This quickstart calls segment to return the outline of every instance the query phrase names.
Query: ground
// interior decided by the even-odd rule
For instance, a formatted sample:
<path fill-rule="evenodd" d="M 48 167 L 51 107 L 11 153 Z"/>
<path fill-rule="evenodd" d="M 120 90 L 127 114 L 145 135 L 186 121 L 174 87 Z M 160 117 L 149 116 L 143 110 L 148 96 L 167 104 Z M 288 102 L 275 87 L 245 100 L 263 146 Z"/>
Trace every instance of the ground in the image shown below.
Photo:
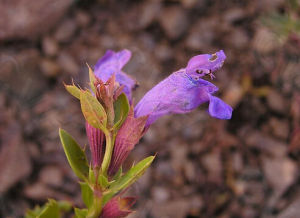
<path fill-rule="evenodd" d="M 75 175 L 71 172 L 59 141 L 58 128 L 62 127 L 72 134 L 81 145 L 87 144 L 83 119 L 78 101 L 64 90 L 63 83 L 71 83 L 72 79 L 82 87 L 86 87 L 88 76 L 86 63 L 93 66 L 107 49 L 120 50 L 126 48 L 132 51 L 133 57 L 125 68 L 126 72 L 136 78 L 140 85 L 134 93 L 135 103 L 154 85 L 169 74 L 186 66 L 187 61 L 194 55 L 202 53 L 213 53 L 221 49 L 225 51 L 227 58 L 222 69 L 216 72 L 216 79 L 212 82 L 220 88 L 218 95 L 234 108 L 232 120 L 224 121 L 209 117 L 206 104 L 189 114 L 165 116 L 153 125 L 131 154 L 127 162 L 128 166 L 135 160 L 157 153 L 154 163 L 144 176 L 128 191 L 128 195 L 138 196 L 135 211 L 130 217 L 143 218 L 243 217 L 293 218 L 300 214 L 299 158 L 300 138 L 300 107 L 299 40 L 294 34 L 284 39 L 275 34 L 271 28 L 263 23 L 264 17 L 272 13 L 286 13 L 288 6 L 285 0 L 215 0 L 188 0 L 100 1 L 42 0 L 37 3 L 33 0 L 1 0 L 0 5 L 0 113 L 0 217 L 21 217 L 25 210 L 52 198 L 71 201 L 78 206 L 82 206 L 79 188 Z"/>

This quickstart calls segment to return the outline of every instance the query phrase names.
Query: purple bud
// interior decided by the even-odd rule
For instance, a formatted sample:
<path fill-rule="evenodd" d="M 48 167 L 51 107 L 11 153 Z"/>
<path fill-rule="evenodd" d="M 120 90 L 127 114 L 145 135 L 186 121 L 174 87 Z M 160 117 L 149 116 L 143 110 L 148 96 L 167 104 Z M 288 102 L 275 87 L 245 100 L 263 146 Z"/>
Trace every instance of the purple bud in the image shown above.
<path fill-rule="evenodd" d="M 209 114 L 213 117 L 221 119 L 231 119 L 232 108 L 217 97 L 212 96 L 218 89 L 214 84 L 200 78 L 206 75 L 213 77 L 212 73 L 221 67 L 226 57 L 222 50 L 212 55 L 207 54 L 203 55 L 198 55 L 190 59 L 186 68 L 185 68 L 173 73 L 150 90 L 145 95 L 135 107 L 135 116 L 138 117 L 149 115 L 146 125 L 146 128 L 163 115 L 172 114 L 188 113 L 198 107 L 201 103 L 209 102 Z"/>
<path fill-rule="evenodd" d="M 105 139 L 104 133 L 100 130 L 96 128 L 95 128 L 86 122 L 86 131 L 88 139 L 90 145 L 90 149 L 92 157 L 92 161 L 93 167 L 97 167 L 101 166 L 103 156 L 103 152 L 104 148 L 103 149 L 104 143 L 104 137 Z"/>
<path fill-rule="evenodd" d="M 138 142 L 142 136 L 146 121 L 148 117 L 147 116 L 143 116 L 138 118 L 135 118 L 133 114 L 133 108 L 131 108 L 131 110 L 127 118 L 118 132 L 115 143 L 112 157 L 110 165 L 108 172 L 109 175 L 112 176 L 116 173 L 128 156 L 130 152 Z"/>
<path fill-rule="evenodd" d="M 129 197 L 121 198 L 117 196 L 117 197 L 112 198 L 104 207 L 100 216 L 100 218 L 120 218 L 125 217 L 128 215 L 132 212 L 131 208 L 135 202 L 136 200 L 137 199 L 133 197 Z"/>
<path fill-rule="evenodd" d="M 136 85 L 136 81 L 124 72 L 122 70 L 123 66 L 128 62 L 131 57 L 131 52 L 125 49 L 119 52 L 115 52 L 110 50 L 108 50 L 102 58 L 98 60 L 97 64 L 95 65 L 94 72 L 96 76 L 104 82 L 105 82 L 115 73 L 116 77 L 116 81 L 121 85 L 125 85 L 123 90 L 124 92 L 127 96 L 130 101 L 131 101 L 132 95 L 132 89 L 134 89 Z"/>

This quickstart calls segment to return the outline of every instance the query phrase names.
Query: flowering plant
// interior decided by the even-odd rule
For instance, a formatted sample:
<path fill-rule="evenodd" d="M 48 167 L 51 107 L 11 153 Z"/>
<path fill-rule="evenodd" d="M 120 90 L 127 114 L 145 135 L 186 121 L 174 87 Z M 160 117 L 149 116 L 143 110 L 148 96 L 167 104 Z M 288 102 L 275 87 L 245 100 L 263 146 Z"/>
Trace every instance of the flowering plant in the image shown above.
<path fill-rule="evenodd" d="M 226 57 L 222 50 L 214 54 L 198 55 L 190 59 L 186 67 L 173 73 L 154 87 L 134 106 L 132 102 L 132 92 L 136 85 L 136 81 L 121 70 L 129 60 L 132 53 L 128 50 L 123 50 L 119 52 L 109 51 L 98 61 L 93 70 L 89 67 L 90 89 L 82 89 L 73 84 L 65 86 L 68 92 L 79 99 L 83 115 L 86 121 L 85 125 L 91 153 L 91 160 L 89 164 L 84 151 L 68 133 L 62 129 L 58 131 L 68 161 L 72 169 L 79 179 L 83 201 L 86 207 L 82 209 L 74 208 L 76 218 L 86 217 L 93 218 L 97 217 L 106 218 L 114 218 L 125 217 L 132 212 L 131 207 L 135 202 L 135 197 L 123 197 L 124 191 L 138 179 L 152 163 L 156 156 L 150 156 L 133 165 L 127 172 L 123 172 L 122 165 L 131 151 L 152 124 L 160 117 L 164 115 L 178 113 L 187 113 L 193 110 L 203 103 L 209 102 L 208 112 L 213 117 L 221 119 L 231 119 L 232 108 L 217 97 L 213 95 L 218 89 L 215 85 L 203 79 L 203 76 L 208 75 L 213 79 L 215 71 L 221 68 Z M 60 211 L 70 209 L 70 205 L 50 200 L 45 206 L 28 212 L 26 217 L 60 217 Z"/>

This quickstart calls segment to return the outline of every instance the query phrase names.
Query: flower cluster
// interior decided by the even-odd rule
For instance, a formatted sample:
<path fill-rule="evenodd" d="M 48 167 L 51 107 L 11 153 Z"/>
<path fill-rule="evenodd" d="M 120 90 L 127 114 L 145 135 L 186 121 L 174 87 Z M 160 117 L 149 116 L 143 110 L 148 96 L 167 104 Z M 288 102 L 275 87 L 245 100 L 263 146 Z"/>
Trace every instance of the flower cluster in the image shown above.
<path fill-rule="evenodd" d="M 219 90 L 215 85 L 203 79 L 204 75 L 214 79 L 214 72 L 221 68 L 226 57 L 222 50 L 212 54 L 197 55 L 189 60 L 186 67 L 174 72 L 151 89 L 145 95 L 136 105 L 133 104 L 132 93 L 136 86 L 136 81 L 125 73 L 122 69 L 131 57 L 131 53 L 128 49 L 119 52 L 109 51 L 98 61 L 93 70 L 89 67 L 90 89 L 81 89 L 74 85 L 65 85 L 67 91 L 79 100 L 82 112 L 86 121 L 85 125 L 91 154 L 91 161 L 87 158 L 85 152 L 67 132 L 61 129 L 59 133 L 65 154 L 72 169 L 80 180 L 80 185 L 83 201 L 87 208 L 75 208 L 75 217 L 99 218 L 116 218 L 125 217 L 132 212 L 131 208 L 137 199 L 133 197 L 123 197 L 124 191 L 138 179 L 152 163 L 156 156 L 150 156 L 133 165 L 127 172 L 123 172 L 122 165 L 132 150 L 153 123 L 162 116 L 170 114 L 181 114 L 190 112 L 205 102 L 209 103 L 208 112 L 211 116 L 220 119 L 230 119 L 232 114 L 232 108 L 220 99 L 213 95 Z M 59 211 L 66 207 L 52 199 L 45 206 L 28 212 L 26 217 L 58 217 Z"/>
<path fill-rule="evenodd" d="M 216 86 L 201 78 L 207 74 L 214 79 L 214 72 L 222 67 L 226 56 L 222 50 L 214 54 L 197 55 L 190 60 L 185 68 L 179 70 L 173 73 L 150 90 L 145 95 L 134 108 L 132 104 L 127 118 L 121 127 L 117 134 L 108 173 L 109 177 L 115 175 L 131 151 L 148 128 L 153 123 L 160 117 L 164 115 L 178 113 L 187 113 L 198 107 L 201 103 L 209 102 L 208 112 L 213 117 L 221 119 L 231 119 L 232 108 L 217 97 L 212 95 L 219 89 Z M 119 52 L 109 51 L 99 60 L 95 66 L 94 71 L 95 76 L 105 84 L 114 76 L 116 81 L 126 95 L 130 102 L 132 102 L 132 92 L 136 85 L 136 81 L 124 72 L 122 70 L 123 66 L 129 61 L 132 53 L 128 50 L 124 50 Z M 103 139 L 104 135 L 102 131 L 93 127 L 87 123 L 86 128 L 92 154 L 93 162 L 94 167 L 100 166 L 103 155 L 105 144 Z M 110 201 L 116 202 L 116 199 Z"/>

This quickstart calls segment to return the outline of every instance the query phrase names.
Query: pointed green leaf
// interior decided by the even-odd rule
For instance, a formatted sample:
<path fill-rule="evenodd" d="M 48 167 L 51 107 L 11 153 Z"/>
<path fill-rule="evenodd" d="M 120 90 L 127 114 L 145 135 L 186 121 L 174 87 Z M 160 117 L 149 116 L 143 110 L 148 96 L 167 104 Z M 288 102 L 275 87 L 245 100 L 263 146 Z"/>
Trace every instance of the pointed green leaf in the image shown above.
<path fill-rule="evenodd" d="M 87 180 L 89 172 L 89 168 L 87 160 L 84 152 L 82 149 L 76 142 L 67 132 L 62 129 L 59 129 L 59 133 L 61 141 L 62 144 L 69 163 L 72 169 L 77 176 L 84 181 Z"/>
<path fill-rule="evenodd" d="M 57 202 L 55 200 L 49 199 L 49 201 L 46 205 L 42 212 L 41 213 L 38 217 L 39 218 L 60 218 L 61 216 L 60 217 L 60 212 Z"/>
<path fill-rule="evenodd" d="M 128 172 L 117 181 L 112 184 L 110 188 L 110 191 L 104 196 L 103 200 L 103 204 L 104 204 L 108 201 L 118 192 L 130 186 L 131 185 L 141 177 L 144 173 L 146 169 L 150 166 L 153 161 L 155 157 L 156 156 L 149 156 L 141 161 L 137 164 L 132 167 Z"/>
<path fill-rule="evenodd" d="M 93 192 L 89 185 L 88 184 L 84 182 L 80 182 L 81 192 L 81 194 L 83 201 L 87 208 L 90 208 L 93 202 Z"/>
<path fill-rule="evenodd" d="M 35 206 L 35 208 L 31 210 L 27 209 L 29 210 L 26 211 L 25 218 L 35 218 L 39 216 L 39 215 L 43 210 L 43 208 L 39 206 Z"/>
<path fill-rule="evenodd" d="M 75 218 L 86 218 L 88 210 L 87 209 L 83 209 L 75 208 L 74 212 L 75 210 Z"/>
<path fill-rule="evenodd" d="M 130 106 L 127 98 L 125 94 L 123 92 L 117 99 L 114 103 L 114 110 L 115 114 L 114 123 L 114 129 L 117 130 L 118 130 L 125 120 L 126 119 L 130 109 Z"/>
<path fill-rule="evenodd" d="M 94 127 L 98 129 L 104 130 L 106 126 L 107 120 L 107 116 L 105 111 L 103 107 L 97 99 L 90 92 L 81 90 L 80 96 L 80 100 L 82 112 L 87 122 Z"/>
<path fill-rule="evenodd" d="M 61 217 L 61 212 L 65 212 L 70 210 L 72 207 L 72 206 L 69 202 L 65 201 L 58 201 L 58 202 L 52 199 L 49 199 L 47 203 L 43 206 L 41 207 L 37 206 L 32 210 L 27 211 L 25 217 L 26 218 L 57 218 Z"/>
<path fill-rule="evenodd" d="M 78 99 L 80 99 L 80 89 L 78 87 L 73 84 L 74 85 L 64 85 L 67 91 L 72 95 Z"/>

